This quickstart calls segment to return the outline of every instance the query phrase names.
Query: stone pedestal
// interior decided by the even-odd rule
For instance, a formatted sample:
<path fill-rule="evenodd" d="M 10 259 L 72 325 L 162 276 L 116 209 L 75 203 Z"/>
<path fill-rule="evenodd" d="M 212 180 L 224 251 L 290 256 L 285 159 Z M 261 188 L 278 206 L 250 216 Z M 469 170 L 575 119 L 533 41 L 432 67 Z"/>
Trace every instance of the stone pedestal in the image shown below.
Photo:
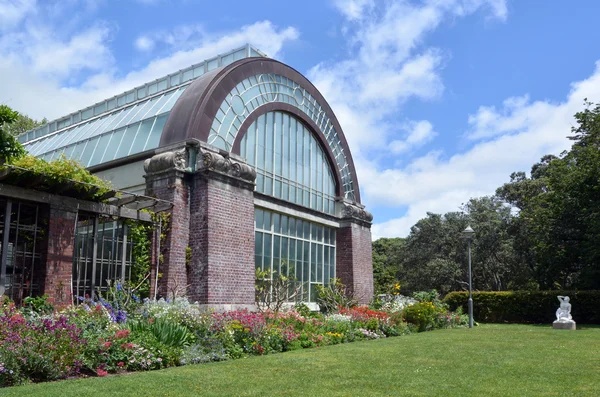
<path fill-rule="evenodd" d="M 574 321 L 564 321 L 558 322 L 560 321 L 554 321 L 553 324 L 553 329 L 570 330 L 576 330 L 576 322 Z"/>

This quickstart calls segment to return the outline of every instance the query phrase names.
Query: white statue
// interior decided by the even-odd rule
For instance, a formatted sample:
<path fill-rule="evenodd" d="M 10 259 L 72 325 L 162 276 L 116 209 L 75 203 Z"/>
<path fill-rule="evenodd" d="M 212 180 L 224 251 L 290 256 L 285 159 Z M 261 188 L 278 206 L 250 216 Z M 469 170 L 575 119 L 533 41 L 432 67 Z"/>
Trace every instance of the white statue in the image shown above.
<path fill-rule="evenodd" d="M 560 305 L 556 312 L 556 319 L 553 324 L 553 328 L 558 329 L 576 329 L 575 321 L 573 321 L 571 314 L 571 304 L 569 303 L 570 299 L 568 296 L 558 296 L 558 300 L 560 301 Z"/>
<path fill-rule="evenodd" d="M 555 321 L 561 322 L 572 321 L 571 310 L 571 305 L 569 302 L 570 298 L 567 296 L 558 296 L 558 300 L 561 302 L 559 307 L 556 312 L 556 316 L 557 320 Z"/>

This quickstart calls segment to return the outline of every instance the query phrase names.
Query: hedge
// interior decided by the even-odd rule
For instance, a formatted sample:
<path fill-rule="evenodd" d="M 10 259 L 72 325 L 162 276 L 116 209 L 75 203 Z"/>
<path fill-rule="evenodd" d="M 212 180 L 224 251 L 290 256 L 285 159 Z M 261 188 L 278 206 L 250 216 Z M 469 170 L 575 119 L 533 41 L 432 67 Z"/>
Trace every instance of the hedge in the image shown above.
<path fill-rule="evenodd" d="M 556 319 L 555 315 L 560 303 L 556 296 L 569 296 L 572 307 L 571 315 L 578 324 L 600 324 L 600 291 L 558 291 L 513 291 L 491 292 L 473 292 L 474 319 L 479 322 L 502 323 L 531 323 L 550 324 Z M 448 304 L 451 310 L 456 310 L 460 305 L 467 313 L 468 291 L 450 292 L 443 300 Z"/>

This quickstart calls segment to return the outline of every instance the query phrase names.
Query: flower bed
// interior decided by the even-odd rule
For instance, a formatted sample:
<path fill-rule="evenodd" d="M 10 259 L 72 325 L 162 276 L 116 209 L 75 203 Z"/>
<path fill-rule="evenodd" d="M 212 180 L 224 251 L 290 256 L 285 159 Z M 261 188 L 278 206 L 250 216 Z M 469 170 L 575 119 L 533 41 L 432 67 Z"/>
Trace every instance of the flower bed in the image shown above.
<path fill-rule="evenodd" d="M 130 302 L 127 307 L 115 301 L 83 299 L 81 304 L 44 314 L 31 309 L 19 309 L 9 302 L 0 303 L 0 387 L 77 376 L 104 376 L 112 373 L 158 369 L 166 367 L 223 360 L 359 341 L 391 337 L 434 328 L 463 326 L 467 323 L 464 315 L 447 312 L 444 307 L 431 303 L 419 302 L 397 311 L 370 308 L 366 306 L 343 308 L 332 314 L 311 313 L 303 306 L 283 312 L 256 313 L 242 310 L 219 313 L 203 312 L 200 307 L 181 298 L 171 302 L 161 301 Z M 423 316 L 423 307 L 428 310 Z"/>

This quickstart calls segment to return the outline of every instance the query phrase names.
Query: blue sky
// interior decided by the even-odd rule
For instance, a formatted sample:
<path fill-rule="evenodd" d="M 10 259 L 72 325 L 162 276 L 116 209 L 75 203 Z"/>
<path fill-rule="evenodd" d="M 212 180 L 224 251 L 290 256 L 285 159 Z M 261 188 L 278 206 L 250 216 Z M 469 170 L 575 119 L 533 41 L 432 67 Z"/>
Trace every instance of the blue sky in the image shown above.
<path fill-rule="evenodd" d="M 109 0 L 0 0 L 0 101 L 35 118 L 55 118 L 248 42 L 275 58 L 284 61 L 307 76 L 327 98 L 337 115 L 353 150 L 364 204 L 374 215 L 373 237 L 405 236 L 412 225 L 429 211 L 441 213 L 454 210 L 470 198 L 493 193 L 516 170 L 526 170 L 545 153 L 557 154 L 570 146 L 566 138 L 573 123 L 573 114 L 582 108 L 584 97 L 598 102 L 600 79 L 597 20 L 600 4 L 595 1 L 433 0 L 415 1 L 339 0 L 273 1 Z"/>

